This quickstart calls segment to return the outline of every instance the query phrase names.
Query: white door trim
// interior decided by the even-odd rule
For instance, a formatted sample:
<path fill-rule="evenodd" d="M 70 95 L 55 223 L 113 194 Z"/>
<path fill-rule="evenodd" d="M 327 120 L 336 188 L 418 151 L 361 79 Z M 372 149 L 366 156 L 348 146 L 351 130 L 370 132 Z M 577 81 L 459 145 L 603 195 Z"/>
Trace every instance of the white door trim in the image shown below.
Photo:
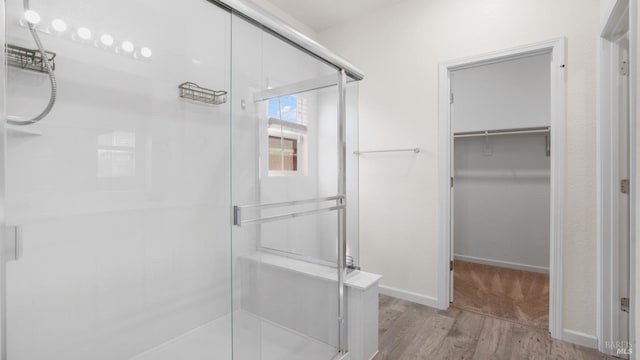
<path fill-rule="evenodd" d="M 598 295 L 597 330 L 599 351 L 610 354 L 615 354 L 615 348 L 606 346 L 606 342 L 622 340 L 618 337 L 619 328 L 618 315 L 619 300 L 617 290 L 618 272 L 617 263 L 619 247 L 616 220 L 613 216 L 615 212 L 613 206 L 617 206 L 617 184 L 613 184 L 616 168 L 614 158 L 617 152 L 613 150 L 617 143 L 617 124 L 614 120 L 616 108 L 613 103 L 616 83 L 612 77 L 612 63 L 617 46 L 615 42 L 620 32 L 621 21 L 625 21 L 628 15 L 629 51 L 629 96 L 630 100 L 629 133 L 630 166 L 629 170 L 630 190 L 630 278 L 629 340 L 635 341 L 635 317 L 636 305 L 635 292 L 636 206 L 636 128 L 636 76 L 637 4 L 636 0 L 615 0 L 609 9 L 608 14 L 601 27 L 599 42 L 599 76 L 597 140 L 598 144 L 598 232 L 597 236 L 598 250 L 598 268 L 597 291 Z M 630 359 L 637 358 L 635 350 Z"/>
<path fill-rule="evenodd" d="M 451 222 L 450 211 L 452 207 L 450 199 L 450 179 L 453 173 L 451 168 L 452 146 L 450 111 L 450 75 L 453 70 L 509 60 L 538 53 L 551 53 L 551 59 L 551 148 L 551 181 L 550 264 L 550 285 L 549 328 L 552 337 L 561 339 L 563 334 L 562 312 L 563 308 L 563 237 L 565 138 L 565 47 L 566 39 L 562 37 L 542 42 L 489 53 L 443 63 L 439 67 L 439 172 L 440 176 L 439 195 L 440 199 L 439 210 L 440 215 L 438 281 L 438 308 L 445 309 L 449 307 L 449 268 L 451 233 Z"/>
<path fill-rule="evenodd" d="M 637 0 L 630 0 L 629 13 L 629 40 L 630 44 L 629 53 L 629 66 L 632 71 L 629 79 L 630 85 L 629 89 L 630 103 L 630 125 L 629 130 L 631 135 L 630 148 L 631 159 L 630 160 L 630 173 L 633 180 L 632 190 L 630 194 L 630 259 L 630 294 L 631 298 L 630 307 L 629 335 L 631 340 L 637 347 L 636 338 L 637 290 L 636 288 L 638 279 L 636 278 L 637 270 L 637 248 L 636 237 L 637 225 L 636 221 L 637 211 L 637 193 L 635 189 L 637 185 L 637 118 L 638 110 L 637 95 L 638 77 L 636 72 L 638 68 L 638 12 L 639 10 Z M 629 358 L 633 360 L 638 358 L 637 350 Z"/>

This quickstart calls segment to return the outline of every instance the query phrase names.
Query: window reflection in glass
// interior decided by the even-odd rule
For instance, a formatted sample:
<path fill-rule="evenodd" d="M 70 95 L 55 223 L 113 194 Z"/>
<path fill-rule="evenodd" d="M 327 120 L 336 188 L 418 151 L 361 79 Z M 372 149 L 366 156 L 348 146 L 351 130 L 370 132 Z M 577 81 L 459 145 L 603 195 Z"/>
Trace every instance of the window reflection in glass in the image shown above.
<path fill-rule="evenodd" d="M 135 176 L 136 161 L 135 154 L 136 140 L 135 133 L 131 132 L 114 131 L 114 132 L 105 133 L 98 136 L 98 142 L 97 157 L 98 161 L 97 172 L 97 177 L 101 178 L 110 177 L 126 177 Z"/>

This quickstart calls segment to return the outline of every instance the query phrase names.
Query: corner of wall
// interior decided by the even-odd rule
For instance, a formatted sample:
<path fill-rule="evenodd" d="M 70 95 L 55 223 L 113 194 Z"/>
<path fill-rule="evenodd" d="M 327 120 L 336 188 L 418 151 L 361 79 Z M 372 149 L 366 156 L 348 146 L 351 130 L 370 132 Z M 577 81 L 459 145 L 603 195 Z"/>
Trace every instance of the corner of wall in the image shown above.
<path fill-rule="evenodd" d="M 432 297 L 401 289 L 380 285 L 379 290 L 380 294 L 386 295 L 411 302 L 423 305 L 442 310 L 446 310 L 446 307 L 443 308 L 438 299 Z"/>

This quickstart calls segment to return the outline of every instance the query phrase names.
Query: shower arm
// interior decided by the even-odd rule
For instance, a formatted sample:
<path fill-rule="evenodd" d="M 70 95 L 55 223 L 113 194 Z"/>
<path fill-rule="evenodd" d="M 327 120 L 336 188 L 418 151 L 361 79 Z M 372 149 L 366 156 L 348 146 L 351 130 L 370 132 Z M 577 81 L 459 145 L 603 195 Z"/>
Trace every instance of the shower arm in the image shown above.
<path fill-rule="evenodd" d="M 35 24 L 27 21 L 29 30 L 40 53 L 44 64 L 47 70 L 49 76 L 51 89 L 49 102 L 42 112 L 38 115 L 31 119 L 26 119 L 9 115 L 6 120 L 8 124 L 21 126 L 35 124 L 47 116 L 52 109 L 56 101 L 57 93 L 57 82 L 50 62 L 47 56 L 46 51 L 43 46 L 35 28 Z M 24 12 L 30 10 L 29 0 L 23 0 Z"/>

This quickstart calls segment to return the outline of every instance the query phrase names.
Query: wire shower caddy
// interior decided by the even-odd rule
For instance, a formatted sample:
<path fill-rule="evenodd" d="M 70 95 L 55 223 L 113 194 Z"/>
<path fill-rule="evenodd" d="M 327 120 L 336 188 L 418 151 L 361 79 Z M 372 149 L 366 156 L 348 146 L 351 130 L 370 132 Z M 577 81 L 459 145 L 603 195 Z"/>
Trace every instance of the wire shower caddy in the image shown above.
<path fill-rule="evenodd" d="M 200 86 L 195 83 L 191 82 L 184 82 L 178 86 L 179 90 L 179 97 L 189 99 L 191 100 L 208 104 L 220 105 L 226 103 L 227 99 L 227 91 L 219 90 L 214 90 L 205 88 Z"/>
<path fill-rule="evenodd" d="M 6 60 L 8 65 L 34 71 L 46 73 L 47 71 L 46 63 L 43 59 L 42 55 L 38 49 L 30 49 L 9 44 L 6 44 L 5 48 Z M 52 70 L 55 70 L 55 61 L 56 53 L 48 51 L 46 51 L 46 60 L 50 63 Z"/>

